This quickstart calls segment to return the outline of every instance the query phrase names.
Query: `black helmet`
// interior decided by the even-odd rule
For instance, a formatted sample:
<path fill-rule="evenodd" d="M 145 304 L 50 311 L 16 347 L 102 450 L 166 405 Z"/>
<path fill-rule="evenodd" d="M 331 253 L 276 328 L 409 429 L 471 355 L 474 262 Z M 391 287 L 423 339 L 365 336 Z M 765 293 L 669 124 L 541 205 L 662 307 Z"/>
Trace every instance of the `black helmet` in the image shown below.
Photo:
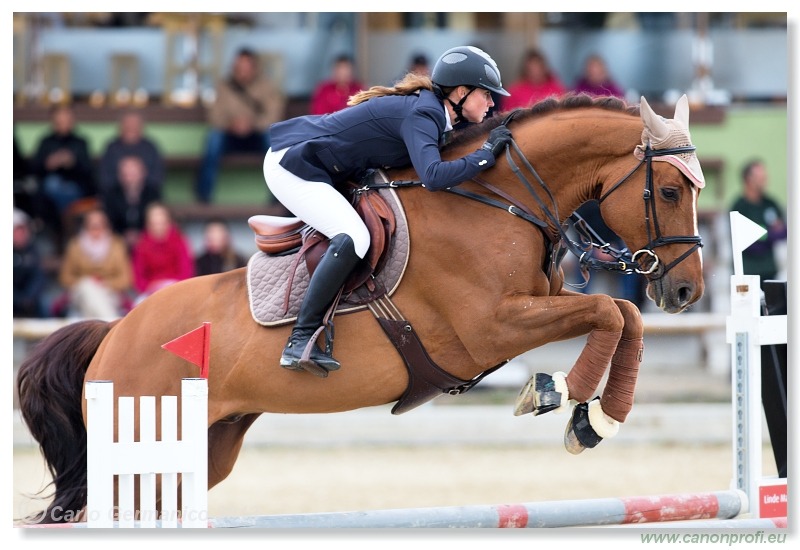
<path fill-rule="evenodd" d="M 480 49 L 472 46 L 462 46 L 449 49 L 439 57 L 431 73 L 431 81 L 441 87 L 454 87 L 462 85 L 479 87 L 506 96 L 510 95 L 502 86 L 500 72 L 494 60 L 486 53 Z"/>

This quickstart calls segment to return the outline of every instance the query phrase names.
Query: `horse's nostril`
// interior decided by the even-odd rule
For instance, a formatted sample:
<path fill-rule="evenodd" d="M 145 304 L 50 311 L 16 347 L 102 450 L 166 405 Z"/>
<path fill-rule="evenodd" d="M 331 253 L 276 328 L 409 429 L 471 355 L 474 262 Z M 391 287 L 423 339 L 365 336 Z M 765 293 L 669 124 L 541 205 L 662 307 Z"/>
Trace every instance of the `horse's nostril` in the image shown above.
<path fill-rule="evenodd" d="M 685 286 L 681 286 L 678 290 L 678 295 L 679 303 L 683 305 L 688 305 L 693 297 L 694 292 L 694 288 L 689 285 Z"/>

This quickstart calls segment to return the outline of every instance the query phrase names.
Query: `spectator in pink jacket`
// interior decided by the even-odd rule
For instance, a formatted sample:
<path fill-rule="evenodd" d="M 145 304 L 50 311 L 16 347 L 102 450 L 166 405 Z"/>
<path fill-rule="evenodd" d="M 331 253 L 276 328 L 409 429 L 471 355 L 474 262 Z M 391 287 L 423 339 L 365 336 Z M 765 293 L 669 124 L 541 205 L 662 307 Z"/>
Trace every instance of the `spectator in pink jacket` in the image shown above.
<path fill-rule="evenodd" d="M 511 84 L 508 89 L 510 97 L 504 98 L 500 109 L 507 110 L 529 107 L 538 102 L 551 96 L 558 97 L 567 91 L 565 86 L 551 69 L 545 56 L 539 50 L 531 49 L 525 55 L 518 80 Z"/>
<path fill-rule="evenodd" d="M 311 101 L 311 114 L 317 115 L 333 113 L 345 108 L 350 97 L 363 89 L 363 85 L 355 78 L 355 66 L 352 58 L 347 55 L 342 55 L 336 58 L 332 70 L 331 78 L 319 84 L 313 94 Z"/>
<path fill-rule="evenodd" d="M 145 216 L 145 227 L 132 252 L 135 290 L 139 293 L 137 303 L 154 292 L 171 284 L 194 276 L 194 260 L 192 250 L 180 229 L 174 221 L 168 209 L 162 203 L 153 203 L 147 208 Z"/>

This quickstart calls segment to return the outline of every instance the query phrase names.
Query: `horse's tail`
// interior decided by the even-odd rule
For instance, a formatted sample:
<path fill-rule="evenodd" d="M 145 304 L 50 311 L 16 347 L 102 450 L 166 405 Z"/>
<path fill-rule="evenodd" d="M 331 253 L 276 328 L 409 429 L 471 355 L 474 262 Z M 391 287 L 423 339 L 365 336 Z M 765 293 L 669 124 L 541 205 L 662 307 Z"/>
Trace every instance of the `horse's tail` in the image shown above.
<path fill-rule="evenodd" d="M 28 523 L 60 523 L 75 520 L 86 504 L 87 490 L 87 443 L 82 411 L 82 390 L 86 371 L 101 342 L 109 332 L 112 324 L 99 320 L 87 320 L 68 325 L 52 333 L 41 342 L 21 365 L 18 374 L 17 385 L 21 415 L 34 439 L 38 442 L 52 478 L 54 499 L 46 510 L 26 518 Z"/>

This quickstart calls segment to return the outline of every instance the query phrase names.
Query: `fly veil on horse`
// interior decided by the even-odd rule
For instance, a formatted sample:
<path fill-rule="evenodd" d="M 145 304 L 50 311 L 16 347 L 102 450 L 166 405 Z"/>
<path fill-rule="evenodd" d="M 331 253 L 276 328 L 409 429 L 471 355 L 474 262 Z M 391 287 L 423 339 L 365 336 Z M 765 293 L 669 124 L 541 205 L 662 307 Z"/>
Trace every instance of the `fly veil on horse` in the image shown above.
<path fill-rule="evenodd" d="M 700 298 L 704 287 L 696 217 L 697 196 L 704 183 L 688 135 L 688 102 L 679 101 L 674 119 L 662 119 L 642 100 L 640 115 L 620 101 L 577 96 L 560 101 L 550 100 L 517 115 L 509 122 L 516 144 L 481 180 L 465 182 L 450 192 L 431 193 L 417 184 L 394 190 L 403 204 L 411 246 L 404 274 L 390 298 L 406 325 L 411 326 L 427 356 L 450 378 L 467 384 L 514 357 L 548 343 L 588 335 L 585 346 L 567 375 L 538 375 L 522 390 L 515 412 L 539 414 L 578 403 L 569 421 L 565 443 L 575 453 L 611 435 L 631 410 L 642 349 L 643 326 L 639 310 L 629 302 L 603 295 L 586 295 L 564 289 L 558 261 L 565 219 L 586 200 L 598 199 L 605 222 L 635 253 L 634 267 L 648 278 L 648 296 L 666 312 L 679 313 Z M 86 433 L 82 388 L 85 380 L 113 380 L 116 395 L 178 395 L 181 378 L 197 376 L 193 367 L 162 349 L 160 345 L 196 328 L 201 322 L 212 322 L 209 368 L 209 487 L 215 486 L 230 474 L 248 428 L 263 413 L 330 413 L 396 402 L 415 384 L 405 359 L 367 309 L 336 316 L 336 354 L 343 367 L 325 379 L 280 368 L 278 361 L 291 326 L 262 327 L 251 319 L 245 270 L 240 270 L 187 280 L 158 291 L 117 322 L 84 321 L 62 328 L 43 341 L 21 367 L 18 380 L 21 411 L 54 476 L 55 498 L 48 510 L 82 510 L 86 494 Z M 491 120 L 464 131 L 442 152 L 443 158 L 460 158 L 480 144 L 498 121 Z M 392 182 L 417 180 L 412 168 L 386 172 Z M 607 367 L 610 373 L 599 399 L 593 399 Z M 39 521 L 56 521 L 46 512 Z"/>

